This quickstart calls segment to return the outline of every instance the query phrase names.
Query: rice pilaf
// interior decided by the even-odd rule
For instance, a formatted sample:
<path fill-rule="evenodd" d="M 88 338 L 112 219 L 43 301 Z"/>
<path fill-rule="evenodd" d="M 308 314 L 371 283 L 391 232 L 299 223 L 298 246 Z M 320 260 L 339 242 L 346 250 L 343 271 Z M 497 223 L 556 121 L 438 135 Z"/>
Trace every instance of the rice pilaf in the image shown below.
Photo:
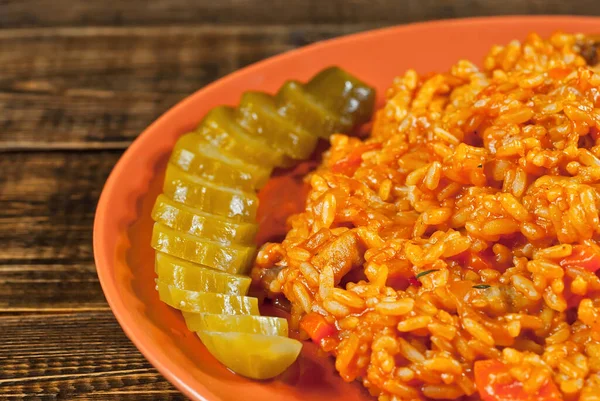
<path fill-rule="evenodd" d="M 291 302 L 292 326 L 309 335 L 325 351 L 335 356 L 335 367 L 345 381 L 359 380 L 379 401 L 468 398 L 500 401 L 510 391 L 514 400 L 600 400 L 600 280 L 595 272 L 600 268 L 600 76 L 589 63 L 598 54 L 591 38 L 557 32 L 546 41 L 532 33 L 525 41 L 492 48 L 480 67 L 463 59 L 447 72 L 421 75 L 411 70 L 394 80 L 386 95 L 387 103 L 375 116 L 371 134 L 366 140 L 335 134 L 321 166 L 306 178 L 311 186 L 304 212 L 288 219 L 290 228 L 283 243 L 267 243 L 258 254 L 252 275 L 275 297 L 282 294 Z"/>

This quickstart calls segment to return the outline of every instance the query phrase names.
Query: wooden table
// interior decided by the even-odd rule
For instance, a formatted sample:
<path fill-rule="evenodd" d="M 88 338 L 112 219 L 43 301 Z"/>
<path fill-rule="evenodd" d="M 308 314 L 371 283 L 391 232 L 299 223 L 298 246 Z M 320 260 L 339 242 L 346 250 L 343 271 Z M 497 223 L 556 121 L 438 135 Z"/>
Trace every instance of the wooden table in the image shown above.
<path fill-rule="evenodd" d="M 423 20 L 480 15 L 542 13 L 600 14 L 600 3 L 595 0 L 564 1 L 522 0 L 205 0 L 0 0 L 0 399 L 154 400 L 185 399 L 150 365 L 124 335 L 106 303 L 96 276 L 92 247 L 92 224 L 98 196 L 112 167 L 130 142 L 165 110 L 195 90 L 247 64 L 314 41 L 381 26 Z"/>

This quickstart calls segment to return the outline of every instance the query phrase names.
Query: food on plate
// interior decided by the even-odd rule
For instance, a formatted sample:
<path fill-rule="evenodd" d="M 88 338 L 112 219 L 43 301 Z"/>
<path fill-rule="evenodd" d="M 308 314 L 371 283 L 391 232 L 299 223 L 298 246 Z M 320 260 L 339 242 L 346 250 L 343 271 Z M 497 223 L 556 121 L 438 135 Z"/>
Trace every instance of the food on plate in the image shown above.
<path fill-rule="evenodd" d="M 204 266 L 234 274 L 238 274 L 245 273 L 254 255 L 255 251 L 255 247 L 235 244 L 225 244 L 208 240 L 189 234 L 171 229 L 160 223 L 155 223 L 153 230 L 151 246 L 157 251 Z"/>
<path fill-rule="evenodd" d="M 182 290 L 199 291 L 225 294 L 232 295 L 247 295 L 251 282 L 250 278 L 246 276 L 230 274 L 179 259 L 160 252 L 156 252 L 155 259 L 155 271 L 160 281 L 166 284 Z"/>
<path fill-rule="evenodd" d="M 202 138 L 210 143 L 224 154 L 230 157 L 239 159 L 244 162 L 270 168 L 285 165 L 285 158 L 282 151 L 265 145 L 263 141 L 239 125 L 235 117 L 236 111 L 231 107 L 221 106 L 211 110 L 202 121 L 196 131 Z"/>
<path fill-rule="evenodd" d="M 246 190 L 254 190 L 263 186 L 270 177 L 272 168 L 248 163 L 237 158 L 229 156 L 208 142 L 199 134 L 193 132 L 184 135 L 179 138 L 171 155 L 170 162 L 186 172 L 203 179 L 212 182 L 228 187 Z"/>
<path fill-rule="evenodd" d="M 374 104 L 374 90 L 339 68 L 329 68 L 305 85 L 295 81 L 286 83 L 277 96 L 256 92 L 245 92 L 237 108 L 222 106 L 212 109 L 202 120 L 196 131 L 183 135 L 176 143 L 167 166 L 162 194 L 157 198 L 152 213 L 154 224 L 151 245 L 156 250 L 155 269 L 158 277 L 156 287 L 160 299 L 168 305 L 181 311 L 189 329 L 196 332 L 211 354 L 236 373 L 255 379 L 268 379 L 280 374 L 296 360 L 302 347 L 302 342 L 288 337 L 288 323 L 286 319 L 259 315 L 258 299 L 247 296 L 251 280 L 248 276 L 242 276 L 251 266 L 256 252 L 255 241 L 258 228 L 256 221 L 258 202 L 256 191 L 265 184 L 274 168 L 289 167 L 311 157 L 320 139 L 342 130 L 347 133 L 367 121 Z"/>
<path fill-rule="evenodd" d="M 311 79 L 306 85 L 307 92 L 311 94 L 316 101 L 324 107 L 332 111 L 349 119 L 353 125 L 358 125 L 366 123 L 371 120 L 372 115 L 375 102 L 375 91 L 370 87 L 355 77 L 338 67 L 330 67 L 320 72 Z"/>
<path fill-rule="evenodd" d="M 600 388 L 600 76 L 596 38 L 557 32 L 546 40 L 535 34 L 503 46 L 493 46 L 480 66 L 462 59 L 446 71 L 419 74 L 411 69 L 394 79 L 386 94 L 386 104 L 376 112 L 370 136 L 365 139 L 335 133 L 319 167 L 305 178 L 310 185 L 305 211 L 288 219 L 288 231 L 284 241 L 262 245 L 251 274 L 273 300 L 285 297 L 291 304 L 290 332 L 311 340 L 335 359 L 335 368 L 345 381 L 359 380 L 380 401 L 440 399 L 499 401 L 598 400 Z M 345 128 L 347 120 L 332 117 L 306 98 L 287 115 L 311 115 L 323 127 Z M 292 82 L 276 98 L 295 99 L 309 91 L 310 84 L 298 91 Z M 306 125 L 307 131 L 319 133 L 318 127 Z"/>
<path fill-rule="evenodd" d="M 259 315 L 258 298 L 210 292 L 191 291 L 179 289 L 172 285 L 161 282 L 159 277 L 157 282 L 157 286 L 160 298 L 162 301 L 175 308 L 186 312 L 201 313 L 226 314 Z"/>
<path fill-rule="evenodd" d="M 317 144 L 318 138 L 303 128 L 291 122 L 282 115 L 278 113 L 276 104 L 272 96 L 261 92 L 246 92 L 242 97 L 236 111 L 236 118 L 240 125 L 249 131 L 255 134 L 292 159 L 301 160 L 308 159 L 313 152 Z"/>
<path fill-rule="evenodd" d="M 238 332 L 276 336 L 288 337 L 288 324 L 286 319 L 278 317 L 246 315 L 215 314 L 197 313 L 183 312 L 184 319 L 189 330 L 193 331 Z"/>
<path fill-rule="evenodd" d="M 350 116 L 336 113 L 335 111 L 322 105 L 300 82 L 294 81 L 287 81 L 279 90 L 276 96 L 276 101 L 283 106 L 281 109 L 283 115 L 292 122 L 301 126 L 313 134 L 327 139 L 332 133 L 347 132 L 352 128 L 352 121 Z"/>
<path fill-rule="evenodd" d="M 178 202 L 172 200 L 167 196 L 161 193 L 156 201 L 152 213 L 152 218 L 157 222 L 159 222 L 178 232 L 186 233 L 212 241 L 223 243 L 235 243 L 245 245 L 253 244 L 258 228 L 257 223 L 247 222 L 239 222 L 209 213 L 190 207 Z"/>
<path fill-rule="evenodd" d="M 255 379 L 266 379 L 274 377 L 282 373 L 297 359 L 302 347 L 301 342 L 287 337 L 258 334 L 251 334 L 243 332 L 227 332 L 199 331 L 198 335 L 211 354 L 218 360 L 233 371 L 244 376 Z"/>
<path fill-rule="evenodd" d="M 254 222 L 258 205 L 258 199 L 254 191 L 245 191 L 234 188 L 226 187 L 220 184 L 207 181 L 186 172 L 182 170 L 173 164 L 169 164 L 166 171 L 163 193 L 172 200 L 203 211 L 209 213 L 239 221 Z"/>

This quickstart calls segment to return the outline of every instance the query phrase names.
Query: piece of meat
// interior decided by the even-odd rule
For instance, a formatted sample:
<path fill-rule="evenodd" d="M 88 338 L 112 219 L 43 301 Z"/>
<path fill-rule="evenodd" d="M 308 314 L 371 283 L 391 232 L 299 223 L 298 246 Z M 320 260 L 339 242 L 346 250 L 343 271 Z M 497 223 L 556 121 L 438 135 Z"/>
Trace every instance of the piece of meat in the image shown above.
<path fill-rule="evenodd" d="M 322 269 L 325 265 L 329 265 L 333 268 L 335 285 L 339 284 L 342 278 L 355 267 L 360 266 L 365 262 L 363 257 L 365 250 L 356 233 L 352 231 L 346 231 L 334 240 L 320 248 L 317 253 L 312 259 L 312 263 Z"/>

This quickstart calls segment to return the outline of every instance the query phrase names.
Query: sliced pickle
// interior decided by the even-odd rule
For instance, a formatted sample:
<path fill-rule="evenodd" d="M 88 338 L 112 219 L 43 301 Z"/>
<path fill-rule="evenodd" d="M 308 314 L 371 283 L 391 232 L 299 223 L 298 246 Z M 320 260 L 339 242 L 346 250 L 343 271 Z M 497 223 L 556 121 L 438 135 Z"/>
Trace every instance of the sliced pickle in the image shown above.
<path fill-rule="evenodd" d="M 198 331 L 198 335 L 211 354 L 228 368 L 241 375 L 254 379 L 267 379 L 272 378 L 284 372 L 297 358 L 303 346 L 299 341 L 285 337 L 233 332 Z"/>
<path fill-rule="evenodd" d="M 306 91 L 310 93 L 317 101 L 325 107 L 339 114 L 350 118 L 354 126 L 366 123 L 370 120 L 375 104 L 375 90 L 347 72 L 338 67 L 331 67 L 321 71 L 310 80 L 306 85 Z"/>
<path fill-rule="evenodd" d="M 367 122 L 373 109 L 375 98 L 374 89 L 336 66 L 319 72 L 306 86 L 296 81 L 287 81 L 273 97 L 261 92 L 245 92 L 237 109 L 221 105 L 209 111 L 195 131 L 182 136 L 175 145 L 166 172 L 163 193 L 157 198 L 152 214 L 154 224 L 151 245 L 156 251 L 155 270 L 157 274 L 156 287 L 162 301 L 183 313 L 188 329 L 196 332 L 210 353 L 235 373 L 254 379 L 268 379 L 283 373 L 297 358 L 303 346 L 299 341 L 288 338 L 288 322 L 283 318 L 260 316 L 257 298 L 247 296 L 252 278 L 242 276 L 250 267 L 256 254 L 254 239 L 258 230 L 256 222 L 258 199 L 255 191 L 266 184 L 274 167 L 286 167 L 311 157 L 319 138 L 327 138 L 337 132 L 347 133 L 357 125 Z"/>
<path fill-rule="evenodd" d="M 277 112 L 276 106 L 272 97 L 265 93 L 257 92 L 246 92 L 242 97 L 239 105 L 237 109 L 236 117 L 241 126 L 255 134 L 260 138 L 283 152 L 290 157 L 297 160 L 301 160 L 309 158 L 316 147 L 317 141 L 317 137 L 309 133 L 299 126 L 292 123 Z"/>
<path fill-rule="evenodd" d="M 168 164 L 163 189 L 164 194 L 175 201 L 201 210 L 205 212 L 230 218 L 237 221 L 245 221 L 254 222 L 256 215 L 258 204 L 258 199 L 255 192 L 243 191 L 229 188 L 209 182 L 193 176 L 185 172 L 171 163 Z"/>
<path fill-rule="evenodd" d="M 202 239 L 202 238 L 176 231 L 160 223 L 155 223 L 152 235 L 152 247 L 157 251 L 188 261 L 233 274 L 245 273 L 251 265 L 256 249 L 252 247 L 237 245 L 226 245 Z"/>
<path fill-rule="evenodd" d="M 256 139 L 235 121 L 235 113 L 233 109 L 229 107 L 221 106 L 213 109 L 207 114 L 200 124 L 197 130 L 198 134 L 224 153 L 242 160 L 248 163 L 269 167 L 285 165 L 287 161 L 282 152 L 266 145 L 261 141 Z"/>
<path fill-rule="evenodd" d="M 175 230 L 197 236 L 207 240 L 225 243 L 235 243 L 245 245 L 253 245 L 258 228 L 257 223 L 243 222 L 238 222 L 219 216 L 203 212 L 172 200 L 163 194 L 158 196 L 153 208 L 152 215 L 153 220 L 161 223 Z"/>
<path fill-rule="evenodd" d="M 248 277 L 221 272 L 206 267 L 188 262 L 168 255 L 160 252 L 156 252 L 155 264 L 155 268 L 159 281 L 183 290 L 219 293 L 230 295 L 246 295 L 252 280 Z"/>
<path fill-rule="evenodd" d="M 194 332 L 199 331 L 238 332 L 288 337 L 288 323 L 286 319 L 278 317 L 263 316 L 245 315 L 206 314 L 183 312 L 184 319 L 189 330 Z"/>
<path fill-rule="evenodd" d="M 206 292 L 197 292 L 178 289 L 165 283 L 158 281 L 157 286 L 160 299 L 172 307 L 186 312 L 220 314 L 243 315 L 259 315 L 258 302 L 257 298 L 242 296 L 230 295 Z"/>
<path fill-rule="evenodd" d="M 263 186 L 269 178 L 271 173 L 271 168 L 247 163 L 234 157 L 227 156 L 209 143 L 196 133 L 188 133 L 179 138 L 171 155 L 170 162 L 187 172 L 197 177 L 229 187 L 254 190 Z"/>
<path fill-rule="evenodd" d="M 350 118 L 346 116 L 342 116 L 324 107 L 309 93 L 304 88 L 302 84 L 296 81 L 287 81 L 280 89 L 276 96 L 276 102 L 279 107 L 279 113 L 294 123 L 301 126 L 314 135 L 324 138 L 328 138 L 333 133 L 350 131 L 352 127 L 352 122 Z"/>

